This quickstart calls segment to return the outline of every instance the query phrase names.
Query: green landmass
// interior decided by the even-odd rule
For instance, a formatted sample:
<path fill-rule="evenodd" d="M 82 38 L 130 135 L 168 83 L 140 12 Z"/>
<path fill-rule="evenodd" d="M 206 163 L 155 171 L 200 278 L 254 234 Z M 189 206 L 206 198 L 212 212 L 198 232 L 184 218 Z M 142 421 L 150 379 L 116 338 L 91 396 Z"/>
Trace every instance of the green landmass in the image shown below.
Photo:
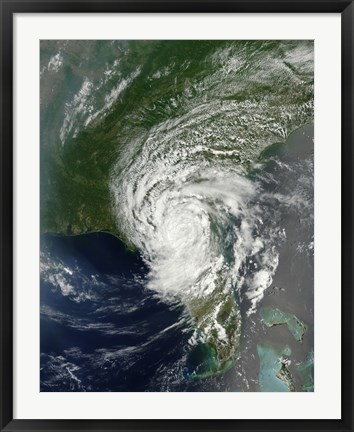
<path fill-rule="evenodd" d="M 225 292 L 221 290 L 215 290 L 208 296 L 204 296 L 201 298 L 191 298 L 186 300 L 186 305 L 202 340 L 190 354 L 188 362 L 189 376 L 194 379 L 203 378 L 225 372 L 233 365 L 237 358 L 241 331 L 241 317 L 234 296 L 232 292 Z"/>
<path fill-rule="evenodd" d="M 246 66 L 236 74 L 237 85 L 224 87 L 224 93 L 213 94 L 213 84 L 208 88 L 198 88 L 208 75 L 215 74 L 219 65 L 212 61 L 212 55 L 219 49 L 229 49 L 231 42 L 225 41 L 121 41 L 119 45 L 111 45 L 107 48 L 108 41 L 57 41 L 41 41 L 41 68 L 45 65 L 49 57 L 61 49 L 65 56 L 65 67 L 53 76 L 47 76 L 41 79 L 41 224 L 41 232 L 76 234 L 94 231 L 107 231 L 121 238 L 132 246 L 121 230 L 115 216 L 109 186 L 111 171 L 125 145 L 167 118 L 172 118 L 187 114 L 192 98 L 218 99 L 220 103 L 231 100 L 239 105 L 242 114 L 264 103 L 268 108 L 267 124 L 261 124 L 262 140 L 256 144 L 260 147 L 255 153 L 252 141 L 257 140 L 257 127 L 252 131 L 240 120 L 238 125 L 229 127 L 236 129 L 241 138 L 249 142 L 250 152 L 242 156 L 226 156 L 247 167 L 250 163 L 250 155 L 255 159 L 265 146 L 278 141 L 285 131 L 289 133 L 313 117 L 313 73 L 298 71 L 293 79 L 289 80 L 285 57 L 288 49 L 296 49 L 298 41 L 283 42 L 279 47 L 277 41 L 254 41 L 238 42 L 240 52 L 247 49 L 256 64 L 258 57 L 274 51 L 285 61 L 282 75 L 274 76 L 274 82 L 264 83 L 261 77 L 248 79 Z M 130 75 L 139 64 L 141 70 L 140 75 L 125 90 L 104 116 L 86 126 L 80 123 L 78 132 L 69 134 L 63 144 L 60 138 L 60 132 L 66 101 L 63 89 L 69 81 L 67 98 L 79 89 L 86 76 L 94 82 L 104 73 L 104 66 L 116 58 L 120 59 L 117 82 L 113 81 L 111 86 Z M 169 74 L 160 78 L 156 86 L 151 79 L 152 73 L 172 65 L 174 69 Z M 231 139 L 226 149 L 240 149 L 241 155 L 245 149 Z M 104 102 L 97 95 L 97 110 Z M 203 155 L 207 159 L 213 156 L 207 152 Z M 281 112 L 284 105 L 289 113 Z M 277 126 L 272 126 L 276 118 Z"/>

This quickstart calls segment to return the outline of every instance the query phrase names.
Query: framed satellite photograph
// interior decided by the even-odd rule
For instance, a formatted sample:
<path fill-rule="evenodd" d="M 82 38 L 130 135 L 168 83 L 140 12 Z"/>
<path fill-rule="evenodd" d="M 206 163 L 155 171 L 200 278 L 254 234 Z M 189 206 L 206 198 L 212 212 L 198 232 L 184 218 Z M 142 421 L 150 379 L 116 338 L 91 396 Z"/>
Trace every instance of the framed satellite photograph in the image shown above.
<path fill-rule="evenodd" d="M 246 2 L 35 2 L 1 1 L 2 37 L 2 100 L 1 347 L 1 431 L 32 430 L 308 430 L 352 430 L 352 196 L 353 6 L 351 1 L 250 2 Z"/>

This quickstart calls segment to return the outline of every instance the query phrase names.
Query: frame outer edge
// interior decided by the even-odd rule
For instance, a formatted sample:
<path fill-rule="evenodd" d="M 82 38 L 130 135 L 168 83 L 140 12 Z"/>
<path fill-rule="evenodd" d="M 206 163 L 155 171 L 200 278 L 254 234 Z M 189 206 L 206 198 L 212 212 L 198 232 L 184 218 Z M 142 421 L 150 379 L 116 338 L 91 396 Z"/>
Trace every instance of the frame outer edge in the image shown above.
<path fill-rule="evenodd" d="M 353 430 L 354 426 L 354 414 L 353 410 L 354 404 L 354 375 L 353 371 L 354 353 L 354 322 L 353 315 L 354 311 L 353 278 L 354 271 L 353 258 L 354 235 L 353 230 L 354 201 L 353 197 L 354 189 L 354 178 L 353 174 L 354 160 L 354 128 L 353 124 L 354 108 L 354 39 L 354 4 L 352 1 L 351 7 L 351 38 L 350 42 L 351 46 L 350 50 L 351 60 L 350 82 L 351 88 L 351 97 L 350 104 L 349 122 L 348 127 L 350 127 L 350 136 L 351 140 L 350 145 L 352 153 L 351 162 L 351 187 L 350 196 L 352 201 L 351 218 L 350 227 L 351 225 L 351 237 L 352 241 L 350 247 L 350 256 L 352 273 L 351 276 L 351 283 L 350 285 L 352 289 L 350 290 L 351 296 L 351 311 L 350 315 L 351 321 L 351 336 L 350 340 L 352 345 L 351 348 L 351 356 L 350 360 L 351 370 L 351 388 L 349 405 L 350 405 L 351 420 L 350 429 Z"/>
<path fill-rule="evenodd" d="M 10 4 L 13 12 L 32 13 L 50 13 L 54 12 L 65 13 L 132 13 L 136 12 L 143 13 L 221 13 L 267 13 L 271 12 L 288 13 L 340 13 L 351 4 L 351 0 L 219 0 L 130 0 L 103 0 L 99 1 L 85 0 L 0 0 L 5 3 Z"/>
<path fill-rule="evenodd" d="M 353 379 L 353 354 L 354 346 L 353 342 L 354 334 L 352 315 L 354 311 L 353 298 L 353 276 L 354 272 L 353 259 L 353 246 L 354 242 L 353 229 L 354 200 L 353 199 L 354 182 L 353 169 L 354 165 L 353 138 L 353 112 L 354 90 L 353 82 L 354 62 L 354 4 L 353 2 L 342 12 L 342 84 L 342 119 L 341 123 L 342 129 L 342 154 L 341 197 L 342 225 L 341 229 L 342 233 L 342 264 L 342 291 L 342 326 L 341 342 L 342 370 L 342 389 L 341 393 L 342 409 L 342 419 L 345 430 L 353 431 L 353 390 L 354 386 Z"/>
<path fill-rule="evenodd" d="M 4 288 L 13 286 L 13 200 L 12 196 L 13 162 L 12 148 L 13 136 L 13 25 L 12 16 L 15 9 L 22 9 L 36 11 L 58 7 L 59 2 L 51 1 L 39 4 L 30 0 L 19 3 L 0 0 L 0 13 L 2 29 L 0 39 L 2 53 L 0 60 L 0 132 L 0 170 L 0 303 L 1 312 L 0 323 L 0 431 L 62 430 L 58 421 L 53 428 L 53 422 L 44 420 L 40 428 L 37 420 L 13 420 L 13 348 L 12 341 L 13 299 L 12 290 Z M 353 199 L 354 181 L 352 170 L 354 166 L 353 137 L 353 109 L 354 93 L 353 82 L 354 60 L 354 6 L 352 1 L 342 13 L 342 184 L 346 189 L 342 188 L 342 270 L 343 278 L 342 285 L 346 292 L 346 301 L 342 303 L 342 427 L 329 421 L 323 430 L 334 430 L 351 431 L 353 427 L 353 363 L 354 347 L 353 343 L 354 331 L 352 313 L 354 311 L 352 289 L 354 269 L 352 265 L 352 249 L 354 242 L 352 227 L 352 216 L 354 212 L 354 203 Z M 338 4 L 343 2 L 308 2 L 312 4 L 332 12 L 344 10 Z M 88 421 L 65 422 L 68 430 L 95 430 L 86 423 Z M 116 428 L 111 422 L 112 429 L 108 425 L 101 430 L 135 430 L 149 430 L 146 426 L 141 428 L 128 427 Z M 263 1 L 254 2 L 250 0 L 248 10 L 257 4 L 261 5 Z M 318 425 L 308 429 L 308 423 L 303 430 L 315 430 L 323 422 L 317 421 Z M 306 9 L 305 3 L 298 1 L 299 8 Z M 192 430 L 201 430 L 196 423 Z M 160 3 L 162 9 L 166 9 L 167 1 L 165 7 Z M 346 345 L 349 338 L 351 346 Z M 84 6 L 80 1 L 76 5 Z M 135 8 L 133 0 L 131 8 Z M 189 427 L 181 429 L 187 431 Z M 142 1 L 140 7 L 146 2 Z M 119 1 L 113 7 L 119 5 Z M 262 428 L 256 430 L 267 430 Z"/>
<path fill-rule="evenodd" d="M 0 425 L 1 429 L 12 420 L 13 416 L 13 289 L 13 180 L 13 158 L 12 154 L 13 132 L 13 124 L 12 120 L 13 110 L 13 33 L 13 29 L 11 5 L 1 1 L 0 8 L 1 24 L 2 28 L 1 37 L 1 97 L 0 128 L 1 132 L 0 155 L 0 165 L 1 169 L 0 180 L 0 282 L 0 303 L 1 307 L 0 332 L 1 337 L 0 350 L 0 371 L 1 375 L 0 382 Z"/>

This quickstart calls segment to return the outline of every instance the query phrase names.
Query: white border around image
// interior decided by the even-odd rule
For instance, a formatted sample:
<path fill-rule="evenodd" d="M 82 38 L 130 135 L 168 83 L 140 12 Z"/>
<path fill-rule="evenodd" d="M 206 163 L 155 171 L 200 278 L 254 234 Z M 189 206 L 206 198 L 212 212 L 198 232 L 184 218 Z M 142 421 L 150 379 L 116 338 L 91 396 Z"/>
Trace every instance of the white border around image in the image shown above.
<path fill-rule="evenodd" d="M 68 14 L 15 14 L 14 19 L 14 419 L 339 419 L 341 415 L 341 156 L 341 14 Z M 256 39 L 310 39 L 315 41 L 315 284 L 315 324 L 315 391 L 311 393 L 70 393 L 40 393 L 39 293 L 39 174 L 39 75 L 39 42 L 46 39 L 104 39 L 108 40 L 141 39 Z"/>

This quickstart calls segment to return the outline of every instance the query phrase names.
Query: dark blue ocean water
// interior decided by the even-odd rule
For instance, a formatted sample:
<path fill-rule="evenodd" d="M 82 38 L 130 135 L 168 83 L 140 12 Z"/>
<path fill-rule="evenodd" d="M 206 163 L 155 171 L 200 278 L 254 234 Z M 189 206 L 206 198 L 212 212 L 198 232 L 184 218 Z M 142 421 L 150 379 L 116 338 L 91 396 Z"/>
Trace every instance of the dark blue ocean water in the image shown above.
<path fill-rule="evenodd" d="M 143 287 L 147 270 L 139 254 L 128 251 L 120 240 L 106 233 L 95 233 L 78 236 L 62 236 L 46 235 L 42 237 L 42 261 L 49 264 L 42 273 L 41 282 L 41 391 L 132 391 L 157 390 L 152 379 L 158 370 L 169 365 L 176 365 L 184 354 L 184 348 L 190 333 L 180 305 L 164 303 Z M 184 370 L 179 370 L 182 379 Z"/>
<path fill-rule="evenodd" d="M 206 380 L 194 381 L 188 379 L 188 354 L 191 348 L 188 342 L 194 330 L 182 304 L 163 301 L 153 292 L 145 288 L 148 270 L 139 254 L 128 251 L 123 243 L 114 236 L 102 232 L 73 236 L 43 235 L 41 239 L 41 313 L 40 344 L 41 358 L 40 389 L 45 392 L 90 391 L 100 392 L 139 391 L 238 391 L 240 385 L 233 370 L 226 373 Z"/>

